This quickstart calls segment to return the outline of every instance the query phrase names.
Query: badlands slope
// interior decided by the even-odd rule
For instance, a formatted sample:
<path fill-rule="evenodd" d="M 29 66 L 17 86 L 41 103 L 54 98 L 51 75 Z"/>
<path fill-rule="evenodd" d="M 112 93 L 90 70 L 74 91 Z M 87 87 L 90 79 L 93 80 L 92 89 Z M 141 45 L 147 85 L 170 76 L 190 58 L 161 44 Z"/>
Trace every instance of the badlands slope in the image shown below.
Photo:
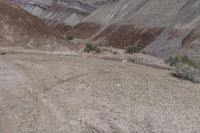
<path fill-rule="evenodd" d="M 115 0 L 9 0 L 11 1 L 18 5 L 32 14 L 39 17 L 44 20 L 50 25 L 53 26 L 58 27 L 61 29 L 65 27 L 66 25 L 69 26 L 73 26 L 77 24 L 84 18 L 90 14 L 100 6 L 104 4 L 110 3 L 111 2 Z"/>
<path fill-rule="evenodd" d="M 165 57 L 177 53 L 182 53 L 187 54 L 191 56 L 195 56 L 200 57 L 200 43 L 199 38 L 200 14 L 199 7 L 200 9 L 200 4 L 199 0 L 133 0 L 121 0 L 112 4 L 108 4 L 98 9 L 77 25 L 76 25 L 74 29 L 69 32 L 70 34 L 80 38 L 87 38 L 98 41 L 105 41 L 110 45 L 116 47 L 123 48 L 131 44 L 144 48 L 144 52 L 157 56 L 161 57 Z"/>
<path fill-rule="evenodd" d="M 5 2 L 0 1 L 0 46 L 3 47 L 13 47 L 18 48 L 35 49 L 40 50 L 38 49 L 45 50 L 60 50 L 71 49 L 75 48 L 72 44 L 56 35 L 51 28 L 42 22 L 42 21 L 28 13 L 20 8 Z"/>
<path fill-rule="evenodd" d="M 37 53 L 0 54 L 0 132 L 3 133 L 200 133 L 200 85 L 192 83 L 188 81 L 183 81 L 171 76 L 172 71 L 163 69 L 158 69 L 128 62 L 105 60 L 87 57 L 87 54 L 79 57 L 50 54 L 43 54 Z M 164 9 L 157 5 L 157 9 L 151 7 L 159 1 L 146 1 L 146 7 L 143 2 L 140 6 L 132 0 L 106 5 L 104 8 L 98 10 L 97 13 L 104 13 L 96 17 L 93 21 L 87 22 L 88 18 L 92 18 L 96 16 L 91 15 L 81 24 L 74 29 L 84 34 L 85 38 L 102 39 L 103 37 L 110 42 L 110 45 L 117 46 L 112 43 L 112 37 L 120 42 L 118 47 L 126 46 L 126 43 L 134 41 L 132 33 L 134 33 L 136 44 L 144 47 L 148 50 L 154 50 L 159 37 L 163 43 L 157 43 L 164 46 L 164 41 L 168 32 L 175 28 L 170 29 L 170 25 L 176 25 L 176 28 L 182 29 L 180 33 L 178 31 L 173 33 L 168 39 L 169 42 L 178 38 L 182 39 L 184 33 L 188 33 L 184 42 L 183 48 L 190 46 L 191 42 L 198 42 L 198 25 L 194 25 L 198 22 L 198 19 L 193 20 L 189 25 L 182 25 L 190 22 L 184 20 L 191 20 L 198 6 L 198 4 L 189 3 L 184 6 L 180 5 L 181 10 L 178 10 L 180 14 L 187 14 L 186 11 L 194 10 L 189 19 L 185 17 L 173 20 L 172 22 L 181 22 L 179 25 L 166 21 L 171 18 L 177 18 L 171 13 L 164 17 L 162 15 L 168 11 L 173 12 L 177 11 L 177 4 L 181 4 L 182 0 L 173 2 L 165 0 L 159 2 L 167 2 L 163 5 Z M 34 17 L 20 8 L 0 1 L 0 47 L 6 47 L 34 49 L 56 50 L 75 49 L 73 45 L 57 36 L 54 30 L 42 22 L 38 18 Z M 126 13 L 123 11 L 130 8 L 132 12 L 138 10 L 143 7 L 138 16 L 132 16 L 139 19 L 128 18 L 123 21 L 120 19 L 133 12 Z M 130 19 L 130 25 L 134 22 L 138 27 L 144 27 L 136 32 L 132 32 L 136 28 L 129 26 L 123 29 L 123 25 L 127 23 Z M 117 27 L 111 27 L 109 31 L 98 37 L 99 34 L 111 26 L 116 22 Z M 151 18 L 162 17 L 167 19 L 162 21 L 156 22 L 156 18 L 151 21 Z M 119 41 L 128 35 L 131 38 L 126 38 L 127 42 Z M 110 10 L 118 17 L 106 16 L 111 13 Z M 145 18 L 144 12 L 153 16 Z M 117 34 L 122 26 L 122 34 Z M 171 6 L 165 6 L 171 2 Z M 159 27 L 165 27 L 162 31 Z M 173 11 L 170 7 L 175 6 Z M 167 45 L 172 46 L 173 42 Z M 137 0 L 138 4 L 142 1 Z M 192 31 L 188 30 L 193 27 Z M 142 41 L 146 37 L 146 41 Z M 131 2 L 125 4 L 124 2 Z M 134 10 L 131 9 L 135 6 Z M 82 28 L 81 31 L 78 27 Z M 195 15 L 198 15 L 198 11 Z M 154 62 L 154 60 L 149 61 Z"/>

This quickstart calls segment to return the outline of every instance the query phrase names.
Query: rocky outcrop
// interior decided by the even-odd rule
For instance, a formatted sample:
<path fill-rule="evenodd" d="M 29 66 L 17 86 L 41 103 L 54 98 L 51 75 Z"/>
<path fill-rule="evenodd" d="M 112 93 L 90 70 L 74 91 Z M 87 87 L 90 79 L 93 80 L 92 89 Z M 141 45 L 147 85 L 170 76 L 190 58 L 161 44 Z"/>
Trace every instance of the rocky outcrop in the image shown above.
<path fill-rule="evenodd" d="M 144 48 L 145 52 L 156 56 L 165 57 L 177 53 L 177 52 L 191 55 L 195 53 L 196 56 L 200 56 L 199 28 L 200 24 L 200 11 L 198 10 L 200 7 L 200 2 L 197 0 L 162 0 L 121 0 L 104 6 L 99 8 L 71 30 L 67 33 L 80 38 L 89 38 L 96 41 L 106 41 L 110 45 L 116 47 L 123 48 L 129 45 L 135 45 Z M 90 34 L 84 34 L 88 32 Z"/>
<path fill-rule="evenodd" d="M 33 16 L 20 8 L 0 1 L 0 46 L 3 47 L 9 47 L 30 49 L 45 50 L 60 50 L 75 49 L 75 46 L 74 46 L 68 42 L 68 41 L 61 38 L 54 32 L 52 28 L 48 26 L 43 22 L 37 18 L 38 17 Z"/>

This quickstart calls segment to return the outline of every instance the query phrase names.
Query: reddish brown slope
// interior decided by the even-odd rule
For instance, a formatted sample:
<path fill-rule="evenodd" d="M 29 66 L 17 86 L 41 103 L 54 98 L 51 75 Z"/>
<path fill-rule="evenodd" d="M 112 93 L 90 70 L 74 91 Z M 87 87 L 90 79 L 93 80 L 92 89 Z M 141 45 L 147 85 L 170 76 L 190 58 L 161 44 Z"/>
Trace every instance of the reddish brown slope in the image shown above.
<path fill-rule="evenodd" d="M 56 35 L 52 29 L 46 25 L 41 21 L 35 17 L 24 11 L 20 8 L 6 3 L 1 1 L 0 2 L 0 46 L 7 47 L 20 47 L 28 49 L 34 49 L 51 50 L 55 50 L 74 49 L 75 48 L 72 44 Z"/>
<path fill-rule="evenodd" d="M 135 45 L 144 48 L 144 52 L 155 56 L 164 57 L 170 56 L 174 54 L 187 54 L 191 56 L 195 56 L 200 57 L 200 4 L 199 0 L 134 0 L 121 0 L 104 6 L 100 8 L 90 15 L 79 24 L 69 31 L 67 32 L 76 37 L 89 39 L 97 41 L 103 41 L 112 46 L 123 48 L 127 47 L 129 45 Z"/>
<path fill-rule="evenodd" d="M 71 30 L 68 33 L 81 38 L 89 38 L 95 40 L 105 40 L 108 44 L 116 47 L 123 48 L 131 44 L 140 45 L 138 46 L 145 47 L 157 38 L 166 26 L 165 19 L 157 24 L 156 20 L 158 19 L 157 16 L 162 16 L 166 14 L 159 11 L 159 9 L 156 10 L 147 8 L 152 7 L 151 3 L 153 3 L 152 1 L 144 0 L 121 0 L 107 5 L 99 9 L 89 16 L 81 23 L 76 26 Z M 81 34 L 89 31 L 91 34 Z M 91 27 L 91 22 L 95 26 Z M 156 22 L 150 22 L 151 19 Z M 151 11 L 147 12 L 146 8 Z M 160 17 L 161 20 L 164 17 Z M 159 4 L 160 2 L 155 1 Z"/>

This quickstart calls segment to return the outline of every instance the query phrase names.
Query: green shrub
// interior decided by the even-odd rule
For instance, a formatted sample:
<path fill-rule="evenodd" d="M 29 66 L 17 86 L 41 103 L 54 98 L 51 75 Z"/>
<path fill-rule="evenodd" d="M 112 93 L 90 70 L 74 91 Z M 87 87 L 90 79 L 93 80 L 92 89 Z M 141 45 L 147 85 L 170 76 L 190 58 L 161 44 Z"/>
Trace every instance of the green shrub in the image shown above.
<path fill-rule="evenodd" d="M 170 57 L 165 61 L 172 66 L 175 66 L 176 67 L 175 71 L 173 75 L 179 78 L 184 80 L 188 80 L 194 83 L 200 83 L 200 63 L 195 60 L 192 59 L 187 56 L 177 56 L 173 57 Z"/>
<path fill-rule="evenodd" d="M 87 43 L 85 47 L 84 52 L 91 53 L 89 52 L 93 52 L 100 53 L 101 52 L 100 48 L 90 43 Z"/>
<path fill-rule="evenodd" d="M 126 48 L 126 53 L 132 54 L 135 53 L 139 53 L 141 50 L 141 48 L 136 46 L 130 45 L 130 46 Z"/>
<path fill-rule="evenodd" d="M 195 68 L 190 66 L 187 64 L 180 64 L 176 66 L 176 69 L 174 75 L 175 76 L 179 78 L 184 80 L 188 80 L 194 83 L 200 83 L 200 69 Z"/>
<path fill-rule="evenodd" d="M 175 66 L 179 64 L 186 64 L 190 66 L 195 68 L 200 69 L 200 63 L 199 63 L 196 61 L 192 59 L 191 59 L 187 56 L 177 56 L 173 57 L 170 57 L 165 61 L 172 66 Z"/>

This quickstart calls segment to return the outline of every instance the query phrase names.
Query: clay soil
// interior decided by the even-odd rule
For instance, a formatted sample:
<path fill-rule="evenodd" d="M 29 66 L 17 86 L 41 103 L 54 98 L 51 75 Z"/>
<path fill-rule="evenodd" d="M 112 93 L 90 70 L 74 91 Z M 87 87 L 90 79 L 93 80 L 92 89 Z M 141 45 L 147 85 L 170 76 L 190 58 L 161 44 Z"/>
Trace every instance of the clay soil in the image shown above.
<path fill-rule="evenodd" d="M 158 69 L 131 63 L 118 61 L 111 61 L 99 59 L 79 57 L 39 54 L 9 54 L 0 56 L 0 129 L 1 133 L 89 133 L 179 133 L 194 133 L 200 132 L 200 86 L 186 81 L 182 81 L 171 76 L 171 71 Z"/>

